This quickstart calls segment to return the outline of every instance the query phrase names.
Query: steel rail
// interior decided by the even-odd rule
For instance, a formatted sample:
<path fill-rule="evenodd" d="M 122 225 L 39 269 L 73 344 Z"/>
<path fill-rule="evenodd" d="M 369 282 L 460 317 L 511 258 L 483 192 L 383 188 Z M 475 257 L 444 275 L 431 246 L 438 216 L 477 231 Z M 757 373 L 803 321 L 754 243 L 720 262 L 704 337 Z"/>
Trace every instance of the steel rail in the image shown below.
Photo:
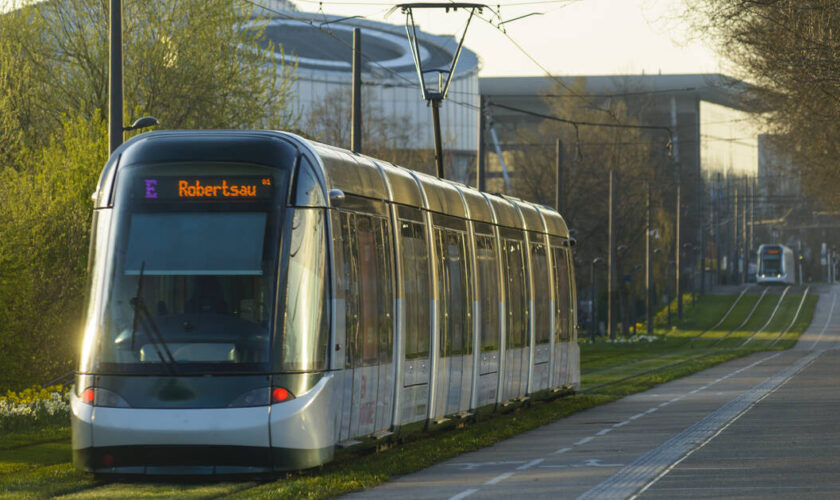
<path fill-rule="evenodd" d="M 763 325 L 752 333 L 749 337 L 742 342 L 739 347 L 743 347 L 752 340 L 761 332 L 768 327 L 780 308 L 785 297 L 792 287 L 789 284 L 780 295 L 780 298 L 770 316 L 764 325 Z"/>

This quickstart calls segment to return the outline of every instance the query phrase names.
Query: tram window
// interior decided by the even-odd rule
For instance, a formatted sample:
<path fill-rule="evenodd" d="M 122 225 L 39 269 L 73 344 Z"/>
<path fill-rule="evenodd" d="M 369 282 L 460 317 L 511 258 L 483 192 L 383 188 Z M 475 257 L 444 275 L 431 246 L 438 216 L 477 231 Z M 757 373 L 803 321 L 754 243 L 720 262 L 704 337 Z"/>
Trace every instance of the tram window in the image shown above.
<path fill-rule="evenodd" d="M 507 282 L 507 346 L 512 348 L 525 347 L 528 343 L 528 293 L 526 277 L 525 261 L 522 249 L 522 241 L 506 240 L 504 242 L 504 253 Z"/>
<path fill-rule="evenodd" d="M 282 339 L 282 370 L 305 371 L 322 370 L 326 368 L 328 352 L 329 327 L 326 303 L 328 298 L 326 283 L 327 274 L 324 212 L 319 209 L 296 209 L 293 219 L 289 253 L 285 317 L 285 329 Z"/>
<path fill-rule="evenodd" d="M 391 242 L 387 219 L 362 214 L 342 213 L 341 229 L 344 242 L 344 286 L 346 318 L 346 331 L 349 354 L 346 360 L 348 368 L 390 362 L 393 343 L 391 265 Z"/>
<path fill-rule="evenodd" d="M 430 344 L 430 310 L 429 269 L 428 248 L 423 224 L 406 220 L 400 220 L 402 250 L 400 256 L 402 263 L 406 318 L 405 324 L 406 332 L 406 343 L 405 354 L 408 359 L 428 357 Z"/>
<path fill-rule="evenodd" d="M 570 338 L 570 311 L 571 303 L 569 282 L 568 265 L 566 250 L 560 247 L 552 246 L 552 255 L 554 263 L 553 271 L 554 273 L 555 295 L 555 341 L 568 341 Z"/>
<path fill-rule="evenodd" d="M 472 296 L 470 288 L 465 232 L 436 227 L 435 231 L 439 268 L 438 280 L 440 297 L 440 353 L 442 357 L 472 353 L 472 337 L 471 312 Z"/>
<path fill-rule="evenodd" d="M 142 266 L 146 276 L 189 275 L 262 275 L 263 235 L 267 215 L 263 213 L 233 212 L 228 213 L 136 213 L 131 217 L 125 261 L 125 275 L 139 276 Z M 167 242 L 168 251 L 160 251 L 161 241 Z"/>
<path fill-rule="evenodd" d="M 541 344 L 549 343 L 551 338 L 550 325 L 550 286 L 547 257 L 545 245 L 538 243 L 531 243 L 531 254 L 532 274 L 534 282 L 535 328 L 535 344 Z"/>
<path fill-rule="evenodd" d="M 490 351 L 498 349 L 499 341 L 499 322 L 498 311 L 499 307 L 498 280 L 498 267 L 495 238 L 491 236 L 476 235 L 476 252 L 478 288 L 480 294 L 481 308 L 481 351 Z"/>

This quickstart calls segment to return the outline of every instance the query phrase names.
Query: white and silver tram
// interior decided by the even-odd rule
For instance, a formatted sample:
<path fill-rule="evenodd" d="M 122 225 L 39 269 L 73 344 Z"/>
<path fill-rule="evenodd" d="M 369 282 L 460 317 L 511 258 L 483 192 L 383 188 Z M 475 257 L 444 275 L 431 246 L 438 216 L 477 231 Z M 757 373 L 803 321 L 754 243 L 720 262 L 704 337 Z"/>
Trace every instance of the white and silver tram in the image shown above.
<path fill-rule="evenodd" d="M 763 244 L 759 246 L 757 253 L 758 263 L 756 271 L 756 282 L 763 285 L 770 284 L 795 284 L 795 259 L 793 250 L 784 245 L 778 244 Z"/>
<path fill-rule="evenodd" d="M 81 357 L 71 401 L 74 464 L 95 473 L 137 474 L 266 472 L 311 467 L 330 460 L 336 447 L 364 437 L 380 437 L 413 422 L 433 422 L 489 405 L 499 405 L 547 389 L 579 386 L 579 354 L 575 335 L 574 286 L 567 226 L 557 212 L 519 200 L 496 196 L 285 133 L 262 131 L 174 131 L 142 134 L 118 148 L 105 167 L 96 192 L 90 258 L 90 290 Z"/>

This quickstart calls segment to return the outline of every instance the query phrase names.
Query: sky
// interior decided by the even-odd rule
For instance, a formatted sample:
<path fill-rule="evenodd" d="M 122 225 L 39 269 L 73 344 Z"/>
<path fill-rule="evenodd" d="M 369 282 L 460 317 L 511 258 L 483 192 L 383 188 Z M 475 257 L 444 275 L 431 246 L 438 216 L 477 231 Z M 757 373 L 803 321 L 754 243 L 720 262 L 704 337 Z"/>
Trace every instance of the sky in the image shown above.
<path fill-rule="evenodd" d="M 570 75 L 710 73 L 723 72 L 719 59 L 705 42 L 692 39 L 688 25 L 680 16 L 684 0 L 505 0 L 501 3 L 486 4 L 501 14 L 501 20 L 509 20 L 532 13 L 540 13 L 502 24 L 506 34 L 482 19 L 474 19 L 467 30 L 465 46 L 477 53 L 481 61 L 481 76 L 532 76 L 545 74 Z M 389 9 L 388 0 L 340 0 L 319 2 L 315 0 L 292 0 L 299 10 L 339 15 L 361 15 L 369 19 L 402 25 L 406 19 L 398 10 L 386 18 L 384 14 Z M 437 34 L 456 34 L 462 30 L 465 18 L 460 9 L 456 14 L 435 10 L 416 11 L 415 18 L 421 30 Z M 483 17 L 490 19 L 494 15 L 486 10 Z"/>

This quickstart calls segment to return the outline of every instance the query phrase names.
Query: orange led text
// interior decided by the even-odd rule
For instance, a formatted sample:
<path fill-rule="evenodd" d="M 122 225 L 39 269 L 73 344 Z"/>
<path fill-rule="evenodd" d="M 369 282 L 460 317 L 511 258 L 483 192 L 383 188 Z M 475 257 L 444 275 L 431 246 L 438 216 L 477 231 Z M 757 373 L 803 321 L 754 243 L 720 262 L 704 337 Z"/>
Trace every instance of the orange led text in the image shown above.
<path fill-rule="evenodd" d="M 257 185 L 246 185 L 228 184 L 226 180 L 222 180 L 220 184 L 201 184 L 199 180 L 191 182 L 184 180 L 178 180 L 178 196 L 182 198 L 233 198 L 237 197 L 254 198 L 257 196 Z"/>

